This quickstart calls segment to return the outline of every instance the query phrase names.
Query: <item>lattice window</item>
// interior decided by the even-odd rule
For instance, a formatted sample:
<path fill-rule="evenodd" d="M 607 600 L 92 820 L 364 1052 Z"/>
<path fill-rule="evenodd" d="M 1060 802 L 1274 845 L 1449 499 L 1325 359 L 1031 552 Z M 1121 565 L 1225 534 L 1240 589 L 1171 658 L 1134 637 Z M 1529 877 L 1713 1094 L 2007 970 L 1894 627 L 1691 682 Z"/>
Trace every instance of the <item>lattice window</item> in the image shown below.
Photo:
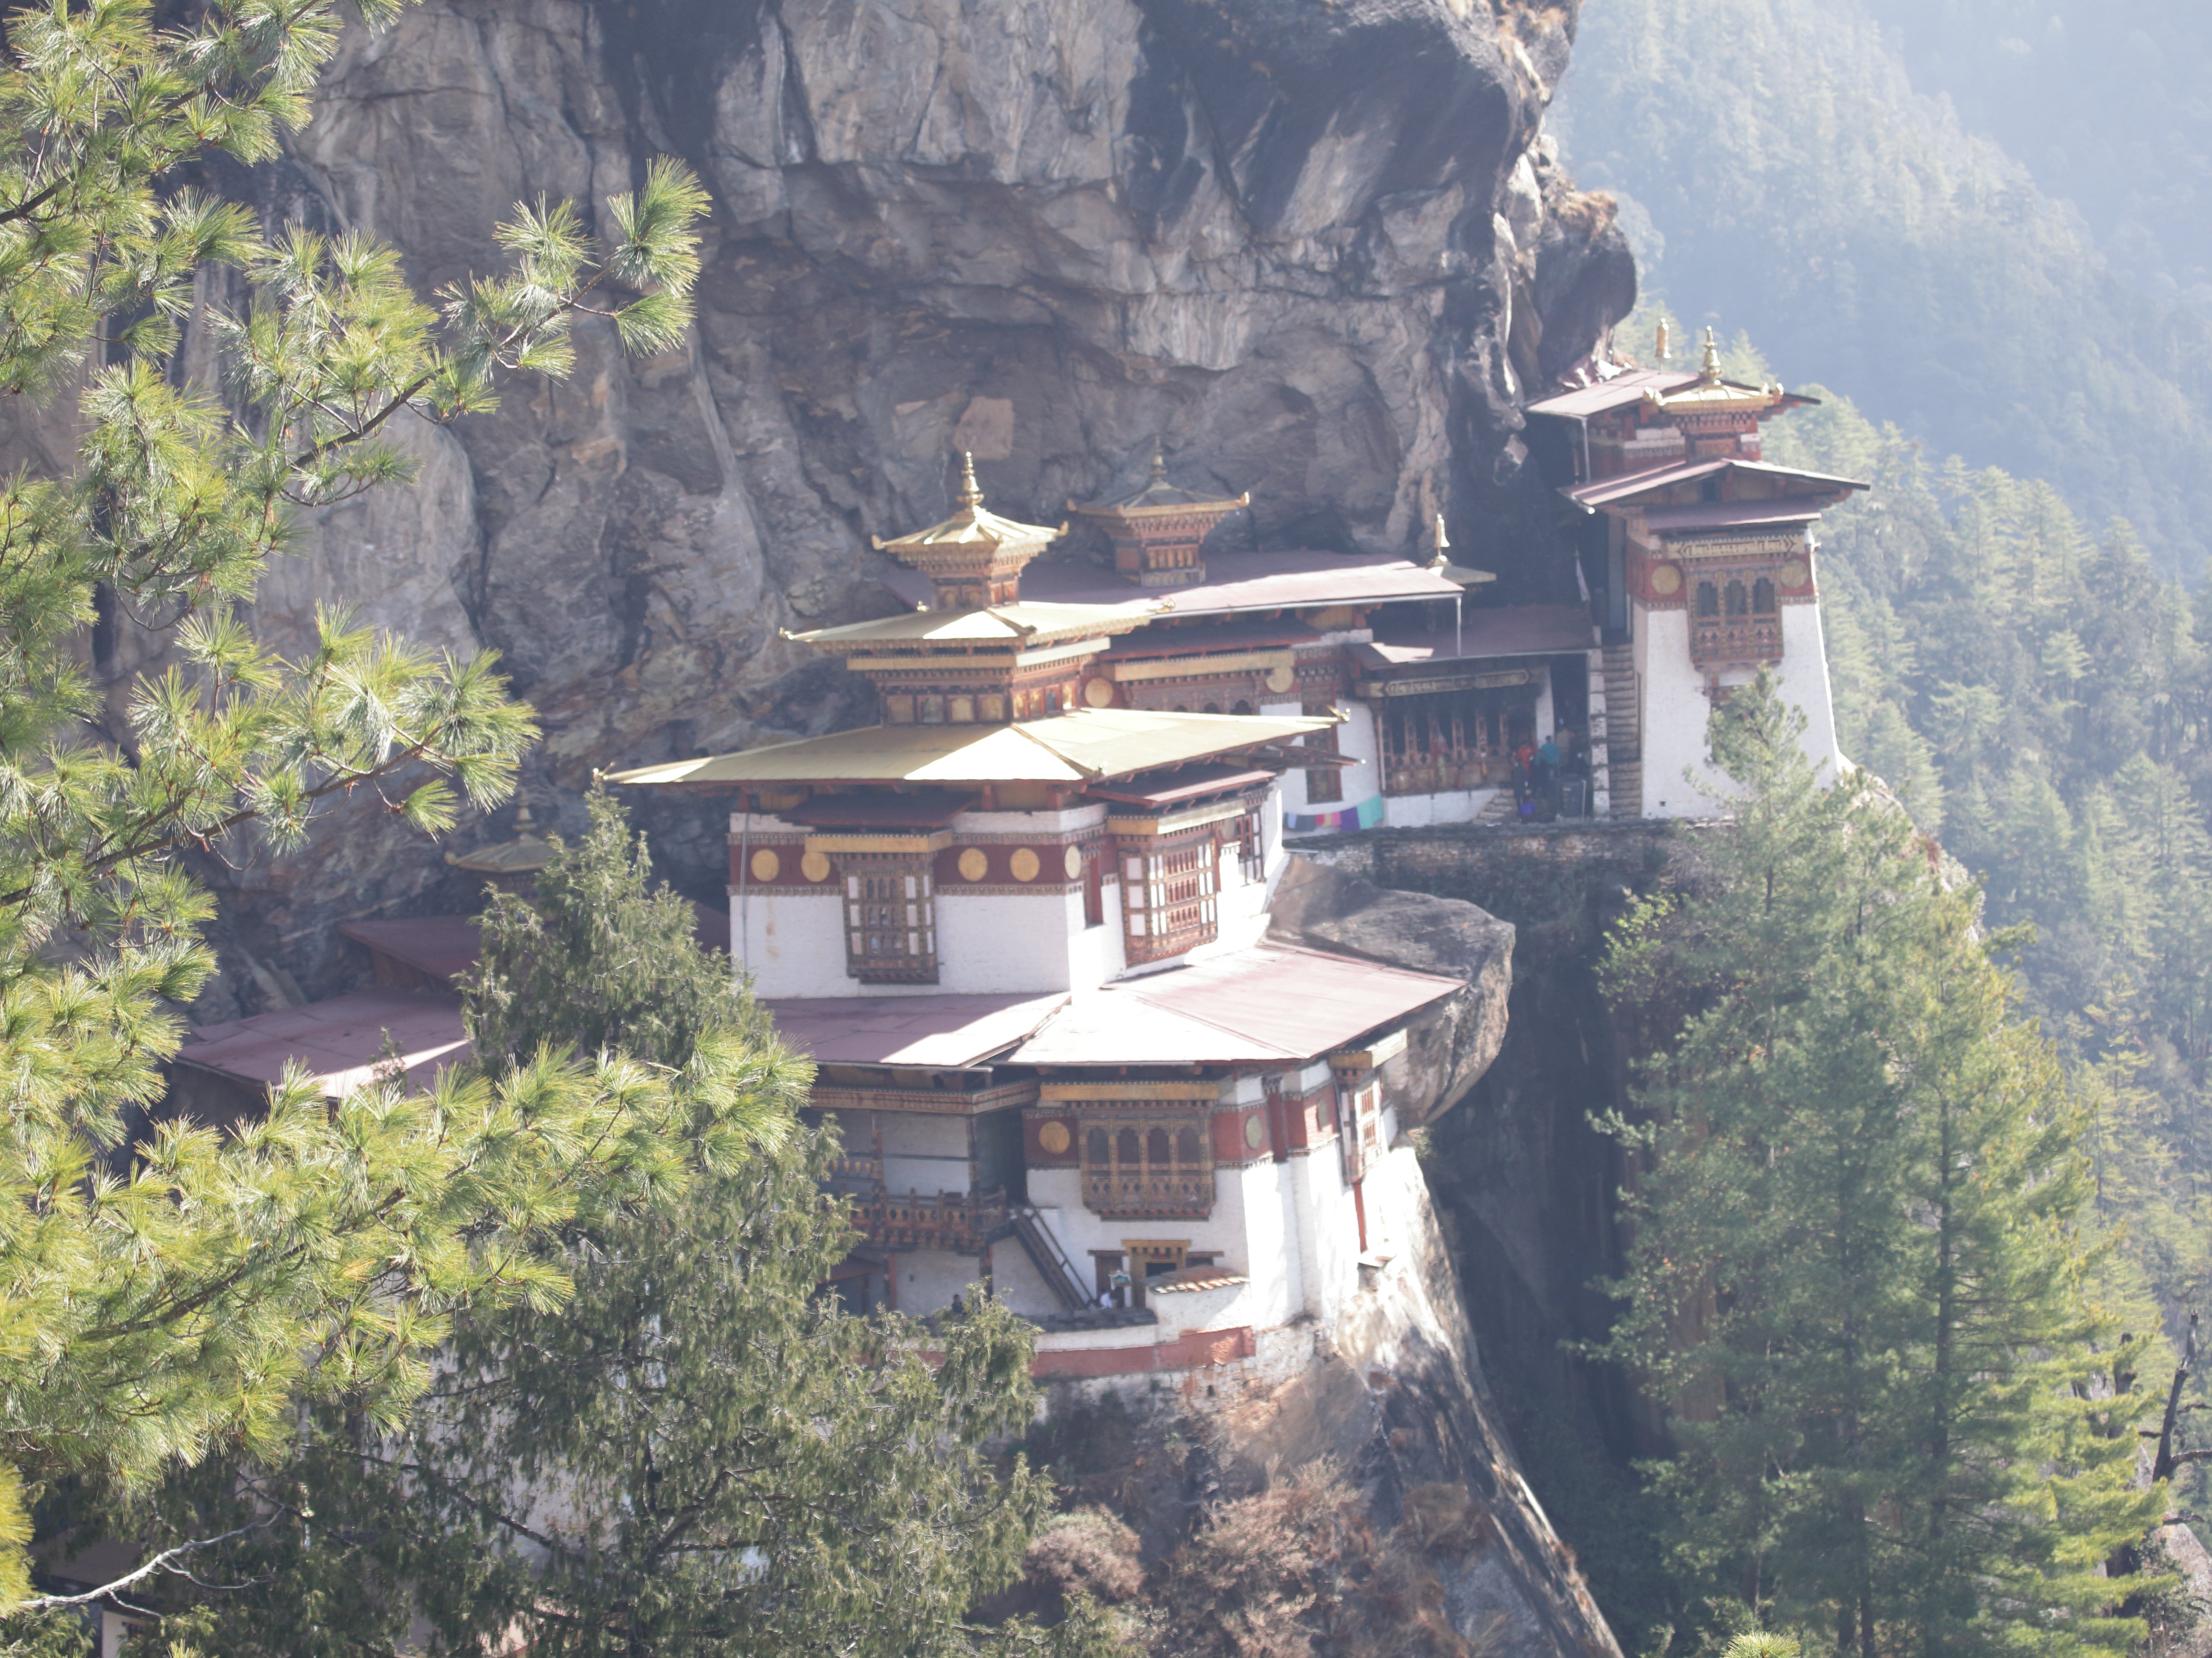
<path fill-rule="evenodd" d="M 933 880 L 927 863 L 905 859 L 878 860 L 848 856 L 845 864 L 845 916 L 848 975 L 865 982 L 938 982 L 939 974 L 935 944 Z"/>
<path fill-rule="evenodd" d="M 1264 853 L 1260 808 L 1255 805 L 1232 823 L 1241 876 L 1248 885 L 1265 879 Z"/>
<path fill-rule="evenodd" d="M 1513 695 L 1488 691 L 1449 693 L 1393 699 L 1377 709 L 1376 723 L 1382 750 L 1384 793 L 1392 795 L 1422 794 L 1501 786 L 1510 779 L 1510 751 L 1517 725 L 1522 736 L 1534 732 L 1534 690 Z"/>
<path fill-rule="evenodd" d="M 1342 1133 L 1339 1139 L 1346 1180 L 1352 1183 L 1361 1181 L 1380 1160 L 1384 1149 L 1381 1144 L 1382 1084 L 1370 1074 L 1356 1081 L 1340 1080 L 1337 1085 Z"/>
<path fill-rule="evenodd" d="M 1086 1207 L 1106 1218 L 1203 1218 L 1210 1214 L 1214 1200 L 1213 1161 L 1206 1114 L 1188 1111 L 1158 1115 L 1139 1108 L 1080 1119 L 1084 1196 Z"/>
<path fill-rule="evenodd" d="M 1168 958 L 1218 938 L 1218 843 L 1212 825 L 1171 841 L 1124 841 L 1121 853 L 1126 956 L 1132 964 Z"/>
<path fill-rule="evenodd" d="M 1692 661 L 1705 668 L 1779 662 L 1784 653 L 1776 591 L 1771 577 L 1755 569 L 1718 570 L 1697 583 L 1695 610 L 1690 629 Z"/>
<path fill-rule="evenodd" d="M 1305 797 L 1310 803 L 1340 802 L 1344 797 L 1340 768 L 1324 766 L 1304 770 Z M 1339 752 L 1338 728 L 1332 726 L 1323 731 L 1308 733 L 1302 740 L 1304 746 L 1316 752 L 1334 755 Z M 1334 713 L 1334 704 L 1309 702 L 1303 705 L 1303 713 L 1309 717 L 1325 717 Z"/>

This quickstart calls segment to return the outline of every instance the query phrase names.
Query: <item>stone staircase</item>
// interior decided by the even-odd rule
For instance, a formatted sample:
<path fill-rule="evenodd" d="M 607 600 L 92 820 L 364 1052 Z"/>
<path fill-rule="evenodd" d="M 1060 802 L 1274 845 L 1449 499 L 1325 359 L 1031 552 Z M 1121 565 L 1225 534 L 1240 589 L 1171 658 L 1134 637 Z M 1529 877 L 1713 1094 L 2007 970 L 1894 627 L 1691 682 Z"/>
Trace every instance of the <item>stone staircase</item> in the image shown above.
<path fill-rule="evenodd" d="M 1514 789 L 1508 786 L 1498 790 L 1493 797 L 1477 814 L 1472 821 L 1477 826 L 1502 823 L 1516 821 L 1517 803 Z"/>
<path fill-rule="evenodd" d="M 1632 647 L 1626 644 L 1604 647 L 1603 676 L 1607 708 L 1611 811 L 1614 817 L 1632 817 L 1639 815 L 1642 799 L 1640 704 Z"/>

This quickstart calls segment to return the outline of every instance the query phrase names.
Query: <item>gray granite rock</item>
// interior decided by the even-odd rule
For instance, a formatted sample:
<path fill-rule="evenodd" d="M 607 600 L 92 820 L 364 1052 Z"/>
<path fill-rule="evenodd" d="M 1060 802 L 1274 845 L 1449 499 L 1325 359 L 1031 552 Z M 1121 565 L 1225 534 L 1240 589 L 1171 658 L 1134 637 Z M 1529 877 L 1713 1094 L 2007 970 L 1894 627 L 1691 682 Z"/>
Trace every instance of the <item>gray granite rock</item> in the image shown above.
<path fill-rule="evenodd" d="M 1269 938 L 1462 981 L 1467 987 L 1415 1024 L 1409 1032 L 1407 1076 L 1396 1091 L 1400 1123 L 1407 1130 L 1421 1127 L 1457 1102 L 1488 1069 L 1500 1050 L 1506 1031 L 1515 929 L 1469 902 L 1386 889 L 1343 871 L 1293 854 L 1271 900 Z"/>
<path fill-rule="evenodd" d="M 1179 480 L 1255 498 L 1217 533 L 1231 545 L 1413 551 L 1437 506 L 1463 558 L 1498 571 L 1504 598 L 1572 598 L 1571 557 L 1519 432 L 1528 383 L 1587 354 L 1633 297 L 1633 270 L 1600 201 L 1576 194 L 1538 132 L 1571 40 L 1576 6 L 1475 5 L 1455 0 L 423 0 L 384 33 L 352 33 L 284 158 L 258 169 L 216 167 L 203 182 L 282 219 L 389 238 L 426 291 L 494 262 L 490 230 L 519 201 L 573 195 L 595 213 L 659 152 L 690 161 L 714 195 L 698 324 L 684 350 L 638 362 L 588 327 L 565 384 L 514 386 L 496 412 L 407 435 L 426 459 L 423 485 L 313 516 L 261 598 L 264 623 L 291 639 L 325 594 L 357 601 L 368 619 L 434 644 L 495 647 L 546 730 L 525 780 L 541 819 L 574 825 L 591 772 L 840 727 L 872 716 L 867 689 L 777 635 L 892 610 L 869 539 L 933 521 L 947 508 L 953 446 L 973 446 L 993 505 L 1036 521 L 1139 476 L 1157 434 Z M 416 913 L 458 902 L 438 853 L 362 800 L 302 859 L 213 876 L 228 894 L 237 1012 L 263 1005 L 247 955 L 321 994 L 361 970 L 333 933 L 345 914 Z M 696 897 L 718 898 L 726 858 L 710 803 L 639 802 L 665 869 Z M 69 449 L 64 410 L 0 425 L 8 459 L 58 465 Z M 112 641 L 106 666 L 118 686 L 164 643 Z M 205 376 L 205 331 L 189 328 L 179 367 Z M 504 835 L 504 820 L 462 827 L 460 846 Z M 1103 556 L 1079 540 L 1054 556 Z"/>

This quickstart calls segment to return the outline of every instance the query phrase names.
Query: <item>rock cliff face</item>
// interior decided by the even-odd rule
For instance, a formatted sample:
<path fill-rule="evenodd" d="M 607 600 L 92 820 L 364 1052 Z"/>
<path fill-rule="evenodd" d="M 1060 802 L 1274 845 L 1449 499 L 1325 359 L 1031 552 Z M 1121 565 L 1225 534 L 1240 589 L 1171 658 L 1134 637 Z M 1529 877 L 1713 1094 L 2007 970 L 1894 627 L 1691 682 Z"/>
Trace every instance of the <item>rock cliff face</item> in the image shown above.
<path fill-rule="evenodd" d="M 1064 502 L 1137 477 L 1157 434 L 1178 477 L 1254 495 L 1255 508 L 1218 533 L 1264 546 L 1412 550 L 1439 507 L 1462 555 L 1499 569 L 1507 597 L 1571 596 L 1573 577 L 1518 431 L 1517 396 L 1586 353 L 1634 295 L 1626 246 L 1551 162 L 1538 124 L 1571 47 L 1575 5 L 1512 0 L 425 0 L 388 33 L 351 39 L 287 161 L 214 182 L 281 218 L 366 228 L 396 243 L 425 289 L 486 267 L 490 228 L 520 200 L 571 195 L 594 208 L 662 151 L 688 159 L 714 193 L 699 324 L 688 350 L 641 363 L 587 329 L 569 382 L 515 387 L 498 413 L 406 434 L 423 457 L 423 482 L 323 515 L 264 589 L 260 620 L 277 639 L 303 637 L 317 599 L 344 597 L 373 621 L 434 645 L 496 647 L 548 732 L 525 785 L 543 815 L 573 816 L 592 770 L 830 728 L 866 716 L 865 689 L 777 635 L 889 610 L 867 540 L 941 514 L 953 448 L 972 448 L 994 506 L 1056 523 Z M 282 868 L 211 872 L 234 896 L 225 994 L 246 1011 L 358 972 L 335 940 L 335 920 L 460 907 L 435 849 L 362 808 Z M 702 897 L 720 894 L 724 853 L 708 813 L 687 802 L 650 821 L 669 872 Z M 118 677 L 146 659 L 146 641 L 109 640 L 101 665 Z"/>

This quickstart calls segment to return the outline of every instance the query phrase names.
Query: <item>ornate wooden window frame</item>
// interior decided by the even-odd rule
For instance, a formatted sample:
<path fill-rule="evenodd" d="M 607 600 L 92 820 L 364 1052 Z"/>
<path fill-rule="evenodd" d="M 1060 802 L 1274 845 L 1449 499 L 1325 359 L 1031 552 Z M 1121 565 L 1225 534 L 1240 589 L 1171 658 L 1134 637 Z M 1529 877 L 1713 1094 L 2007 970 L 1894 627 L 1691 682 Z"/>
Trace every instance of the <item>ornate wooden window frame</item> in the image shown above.
<path fill-rule="evenodd" d="M 938 983 L 939 975 L 935 930 L 933 878 L 929 853 L 847 853 L 840 859 L 848 975 L 864 983 Z"/>
<path fill-rule="evenodd" d="M 1305 797 L 1310 804 L 1337 803 L 1343 799 L 1343 783 L 1340 768 L 1327 765 L 1304 770 Z M 1314 751 L 1334 755 L 1340 751 L 1338 728 L 1334 726 L 1306 734 L 1301 740 L 1303 746 Z M 1335 714 L 1334 703 L 1309 701 L 1303 704 L 1302 712 L 1309 717 L 1323 717 Z"/>
<path fill-rule="evenodd" d="M 1076 1144 L 1079 1152 L 1084 1205 L 1103 1219 L 1207 1219 L 1216 1202 L 1211 1108 L 1204 1103 L 1133 1098 L 1127 1102 L 1090 1102 L 1078 1111 Z"/>
<path fill-rule="evenodd" d="M 1116 851 L 1122 892 L 1125 956 L 1132 965 L 1168 959 L 1218 938 L 1219 840 L 1217 824 L 1211 823 L 1158 837 L 1117 837 Z"/>

